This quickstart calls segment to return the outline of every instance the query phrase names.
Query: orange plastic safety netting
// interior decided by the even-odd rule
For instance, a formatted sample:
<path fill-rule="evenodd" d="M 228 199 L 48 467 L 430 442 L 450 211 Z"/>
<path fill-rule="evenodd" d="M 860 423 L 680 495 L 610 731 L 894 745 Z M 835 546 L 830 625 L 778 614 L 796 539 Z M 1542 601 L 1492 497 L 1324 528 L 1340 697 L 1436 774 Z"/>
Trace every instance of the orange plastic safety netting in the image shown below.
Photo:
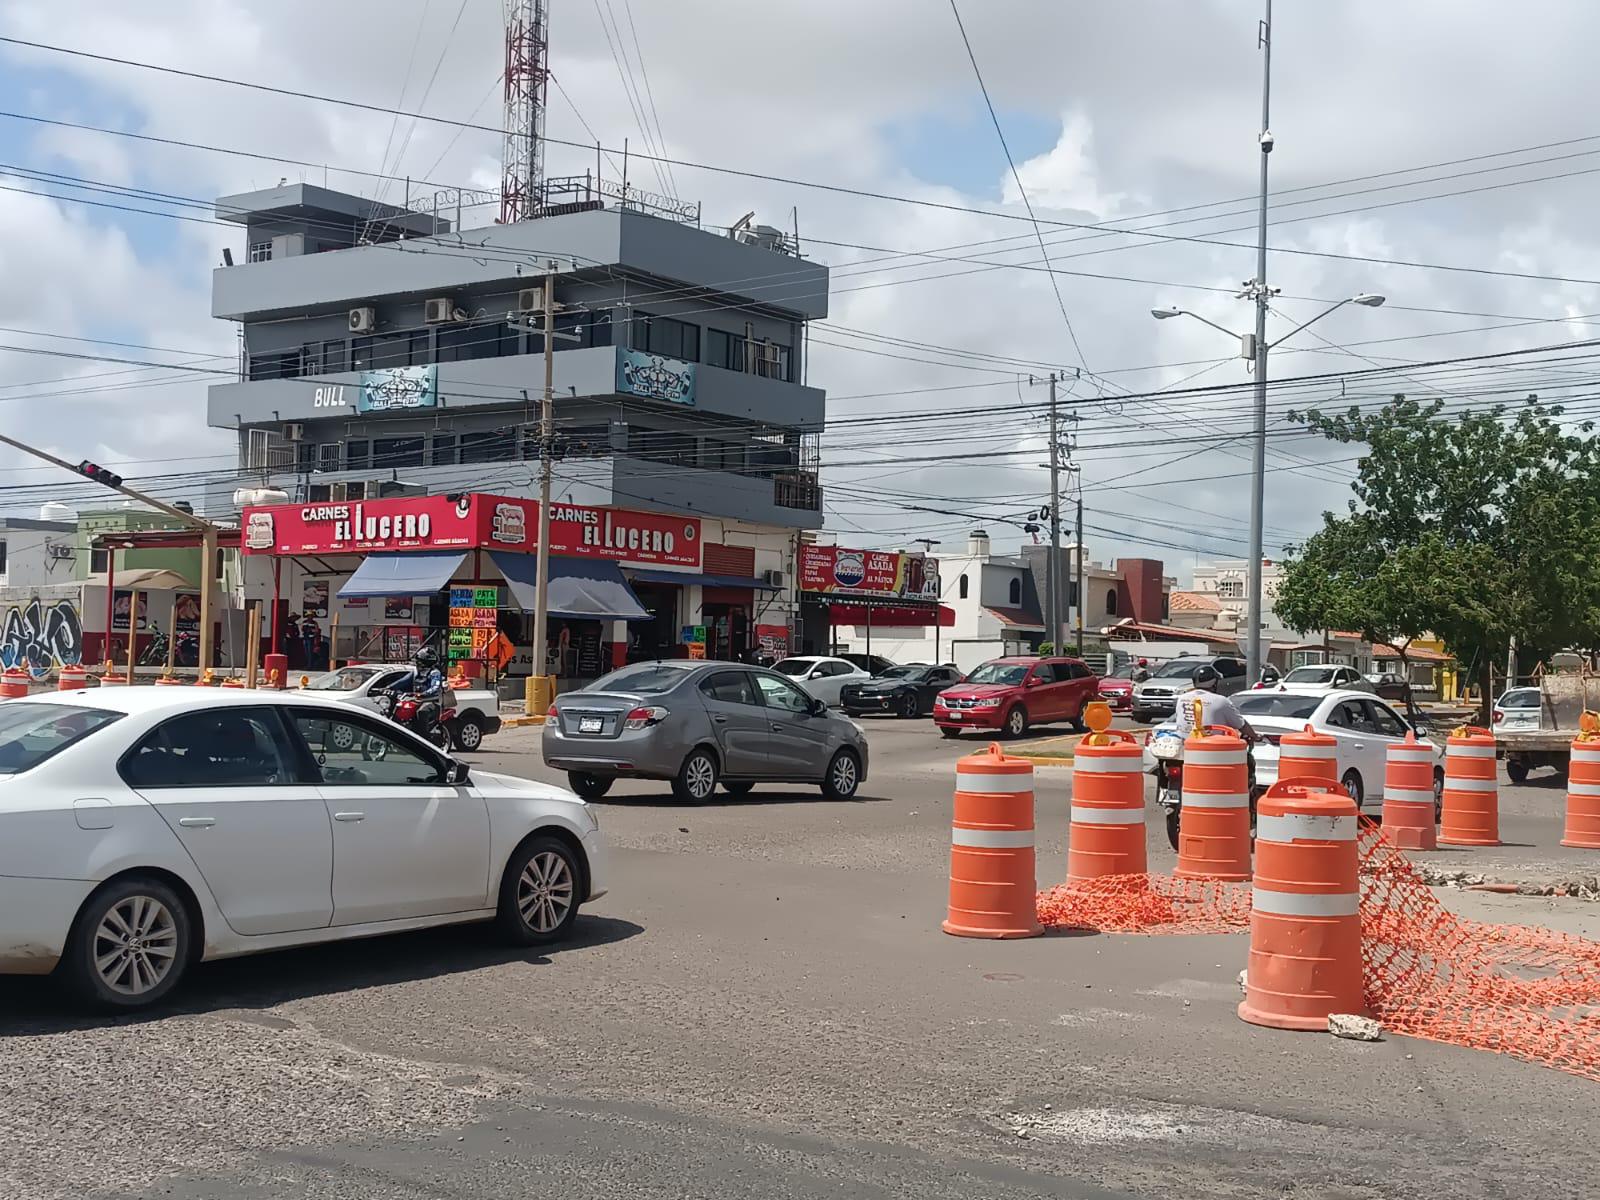
<path fill-rule="evenodd" d="M 1440 902 L 1405 853 L 1384 839 L 1379 827 L 1365 820 L 1360 834 L 1360 881 L 1364 988 L 1371 1011 L 1390 1031 L 1442 1042 L 1496 1051 L 1600 1081 L 1600 943 L 1542 928 L 1478 922 L 1452 914 Z M 1251 885 L 1146 874 L 1106 877 L 1057 886 L 1038 893 L 1039 921 L 1046 926 L 1135 934 L 1241 933 L 1250 926 Z"/>

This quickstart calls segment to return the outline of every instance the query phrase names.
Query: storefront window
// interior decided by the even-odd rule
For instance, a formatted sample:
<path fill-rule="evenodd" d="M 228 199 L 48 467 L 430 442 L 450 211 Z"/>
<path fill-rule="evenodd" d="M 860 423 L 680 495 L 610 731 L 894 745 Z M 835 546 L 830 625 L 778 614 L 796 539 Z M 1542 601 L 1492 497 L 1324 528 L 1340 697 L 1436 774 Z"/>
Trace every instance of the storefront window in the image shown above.
<path fill-rule="evenodd" d="M 405 438 L 386 438 L 374 439 L 372 445 L 373 467 L 380 468 L 423 465 L 424 441 L 422 437 L 407 437 Z"/>

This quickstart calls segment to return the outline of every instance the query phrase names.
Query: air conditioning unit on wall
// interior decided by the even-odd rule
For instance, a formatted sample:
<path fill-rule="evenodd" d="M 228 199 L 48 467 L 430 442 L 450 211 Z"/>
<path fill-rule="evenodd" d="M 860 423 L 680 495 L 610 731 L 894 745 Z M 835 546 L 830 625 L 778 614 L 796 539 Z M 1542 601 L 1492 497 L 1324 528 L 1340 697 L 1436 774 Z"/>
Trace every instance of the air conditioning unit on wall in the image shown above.
<path fill-rule="evenodd" d="M 517 312 L 522 313 L 542 313 L 544 308 L 544 290 L 541 286 L 519 290 L 517 301 Z"/>
<path fill-rule="evenodd" d="M 304 434 L 304 423 L 285 423 L 283 426 L 283 437 L 286 441 L 295 442 L 303 440 Z"/>
<path fill-rule="evenodd" d="M 376 327 L 376 315 L 375 308 L 371 306 L 363 306 L 349 310 L 348 317 L 348 330 L 352 333 L 371 333 Z"/>
<path fill-rule="evenodd" d="M 768 586 L 780 589 L 784 587 L 785 581 L 784 573 L 780 570 L 774 569 L 769 569 L 765 571 L 764 579 Z"/>
<path fill-rule="evenodd" d="M 426 299 L 424 311 L 424 320 L 426 324 L 446 324 L 465 320 L 467 315 L 464 311 L 456 307 L 451 299 L 447 297 Z"/>

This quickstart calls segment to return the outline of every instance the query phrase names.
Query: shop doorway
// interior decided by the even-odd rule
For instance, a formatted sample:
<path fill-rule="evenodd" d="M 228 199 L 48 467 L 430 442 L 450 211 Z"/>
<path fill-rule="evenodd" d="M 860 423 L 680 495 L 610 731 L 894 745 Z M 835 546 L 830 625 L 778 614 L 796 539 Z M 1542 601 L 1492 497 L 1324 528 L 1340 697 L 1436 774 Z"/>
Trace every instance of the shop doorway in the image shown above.
<path fill-rule="evenodd" d="M 678 586 L 646 583 L 635 581 L 632 586 L 639 603 L 650 615 L 649 619 L 629 622 L 629 646 L 627 662 L 635 662 L 680 657 L 678 610 L 678 598 L 682 590 Z"/>
<path fill-rule="evenodd" d="M 714 660 L 733 661 L 745 661 L 750 648 L 750 620 L 748 607 L 721 603 L 703 604 L 703 618 L 707 633 L 707 657 Z"/>

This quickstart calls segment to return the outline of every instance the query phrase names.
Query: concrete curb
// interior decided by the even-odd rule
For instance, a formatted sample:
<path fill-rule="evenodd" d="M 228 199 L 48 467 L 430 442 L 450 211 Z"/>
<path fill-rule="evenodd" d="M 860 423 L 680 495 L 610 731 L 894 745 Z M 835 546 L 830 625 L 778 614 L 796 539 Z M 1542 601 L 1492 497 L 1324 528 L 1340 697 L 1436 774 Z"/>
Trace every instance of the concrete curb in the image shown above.
<path fill-rule="evenodd" d="M 546 717 L 541 715 L 514 715 L 502 717 L 502 727 L 512 727 L 543 726 L 546 722 Z"/>

